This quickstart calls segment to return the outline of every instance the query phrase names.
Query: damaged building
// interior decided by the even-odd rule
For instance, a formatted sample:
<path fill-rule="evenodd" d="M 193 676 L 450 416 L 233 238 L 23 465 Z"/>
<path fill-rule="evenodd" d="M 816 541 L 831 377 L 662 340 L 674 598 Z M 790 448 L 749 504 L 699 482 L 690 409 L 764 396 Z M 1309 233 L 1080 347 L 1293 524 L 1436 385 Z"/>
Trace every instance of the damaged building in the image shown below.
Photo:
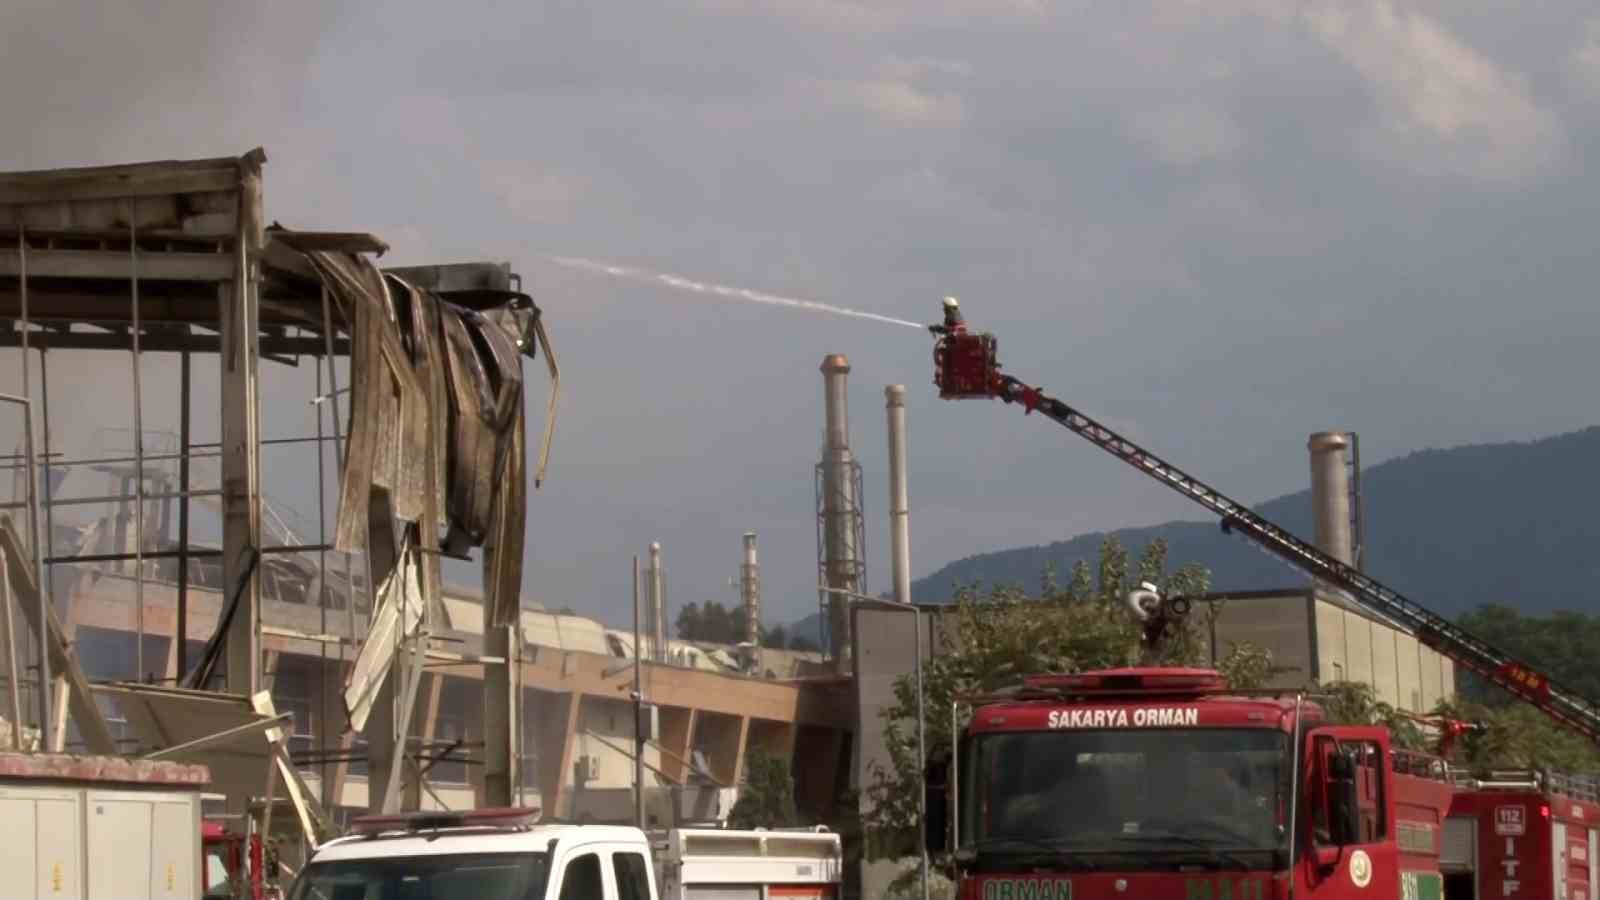
<path fill-rule="evenodd" d="M 9 493 L 0 504 L 0 554 L 7 626 L 0 718 L 23 725 L 41 747 L 206 762 L 222 805 L 234 811 L 261 807 L 265 789 L 290 808 L 280 820 L 316 841 L 354 811 L 535 803 L 556 815 L 603 820 L 625 819 L 632 783 L 631 634 L 543 609 L 523 595 L 529 497 L 546 475 L 560 376 L 544 313 L 504 262 L 383 268 L 381 236 L 286 227 L 264 216 L 265 155 L 0 174 L 0 357 L 19 375 L 4 398 Z M 806 812 L 825 816 L 849 780 L 852 722 L 848 693 L 808 655 L 763 650 L 757 667 L 740 649 L 652 640 L 643 666 L 646 695 L 659 707 L 660 731 L 645 749 L 650 811 L 659 823 L 724 816 L 753 748 L 793 757 Z M 87 395 L 78 370 L 117 371 L 127 404 Z"/>

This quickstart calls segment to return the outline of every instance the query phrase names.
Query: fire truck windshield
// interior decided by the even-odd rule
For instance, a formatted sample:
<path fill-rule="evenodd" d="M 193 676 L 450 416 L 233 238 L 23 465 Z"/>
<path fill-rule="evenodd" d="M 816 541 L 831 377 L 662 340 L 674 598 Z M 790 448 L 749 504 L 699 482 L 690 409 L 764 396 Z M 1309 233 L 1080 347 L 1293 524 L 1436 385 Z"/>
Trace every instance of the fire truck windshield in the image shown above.
<path fill-rule="evenodd" d="M 1263 867 L 1287 840 L 1281 824 L 1287 814 L 1287 738 L 1277 730 L 1223 729 L 1074 730 L 979 734 L 963 759 L 960 836 L 962 846 L 970 851 L 1049 845 L 1068 853 L 1136 853 L 1143 857 L 1202 851 L 1237 861 L 1259 851 Z"/>

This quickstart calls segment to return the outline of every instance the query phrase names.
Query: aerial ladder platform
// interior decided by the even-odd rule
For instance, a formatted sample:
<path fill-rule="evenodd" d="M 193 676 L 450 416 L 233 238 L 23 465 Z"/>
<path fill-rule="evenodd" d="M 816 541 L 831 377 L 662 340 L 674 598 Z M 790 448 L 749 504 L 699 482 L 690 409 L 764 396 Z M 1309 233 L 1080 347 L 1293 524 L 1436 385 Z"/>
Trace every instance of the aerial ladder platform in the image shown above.
<path fill-rule="evenodd" d="M 990 398 L 1021 406 L 1025 414 L 1038 412 L 1217 515 L 1225 532 L 1240 534 L 1314 578 L 1344 591 L 1355 604 L 1412 632 L 1420 642 L 1545 713 L 1549 717 L 1600 745 L 1600 704 L 1555 681 L 1544 672 L 1426 608 L 1356 568 L 1337 559 L 1073 407 L 1000 370 L 995 335 L 968 330 L 956 301 L 948 297 L 944 303 L 944 321 L 930 327 L 936 338 L 934 352 L 934 382 L 942 399 Z"/>

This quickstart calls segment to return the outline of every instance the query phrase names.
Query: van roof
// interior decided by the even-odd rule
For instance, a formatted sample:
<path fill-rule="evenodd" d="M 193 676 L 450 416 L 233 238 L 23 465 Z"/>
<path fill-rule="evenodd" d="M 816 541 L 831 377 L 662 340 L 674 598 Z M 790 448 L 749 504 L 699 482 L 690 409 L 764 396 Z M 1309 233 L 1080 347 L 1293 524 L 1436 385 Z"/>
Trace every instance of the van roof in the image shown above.
<path fill-rule="evenodd" d="M 393 857 L 479 853 L 514 853 L 546 852 L 552 840 L 578 839 L 580 843 L 632 843 L 648 850 L 648 842 L 643 832 L 633 827 L 592 825 L 535 825 L 525 831 L 471 826 L 449 827 L 413 832 L 392 831 L 376 836 L 352 835 L 335 839 L 317 848 L 308 864 L 340 860 L 375 859 Z"/>

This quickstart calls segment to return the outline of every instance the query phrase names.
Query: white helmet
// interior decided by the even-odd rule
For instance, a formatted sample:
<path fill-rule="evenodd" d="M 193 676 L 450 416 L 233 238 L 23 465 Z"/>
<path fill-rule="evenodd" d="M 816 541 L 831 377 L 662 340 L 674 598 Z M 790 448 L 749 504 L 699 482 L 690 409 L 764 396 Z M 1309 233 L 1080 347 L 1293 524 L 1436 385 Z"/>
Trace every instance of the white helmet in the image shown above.
<path fill-rule="evenodd" d="M 1124 601 L 1139 621 L 1147 621 L 1161 608 L 1162 600 L 1157 586 L 1149 582 L 1142 582 L 1138 587 L 1128 592 Z"/>

